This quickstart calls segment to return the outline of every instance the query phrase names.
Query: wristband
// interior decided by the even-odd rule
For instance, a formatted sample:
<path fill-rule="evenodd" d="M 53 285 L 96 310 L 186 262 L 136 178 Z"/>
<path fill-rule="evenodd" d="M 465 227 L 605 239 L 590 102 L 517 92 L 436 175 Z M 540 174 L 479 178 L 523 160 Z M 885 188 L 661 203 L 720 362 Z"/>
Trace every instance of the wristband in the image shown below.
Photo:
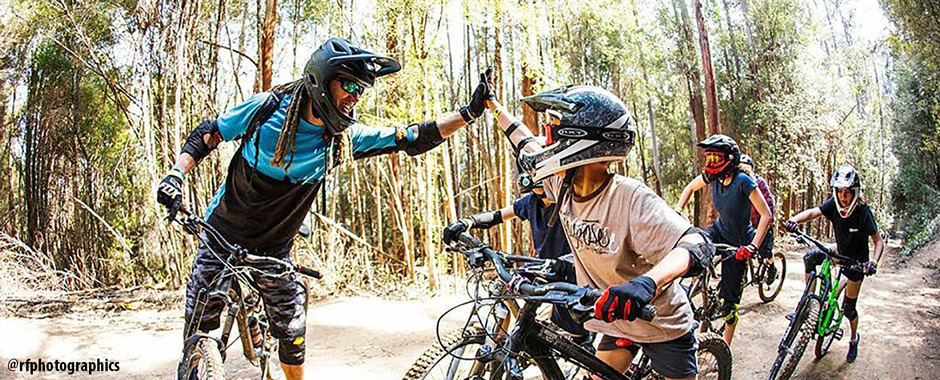
<path fill-rule="evenodd" d="M 460 115 L 467 125 L 468 124 L 473 124 L 475 121 L 475 119 L 471 114 L 468 106 L 463 106 L 465 107 L 461 107 L 459 111 Z"/>
<path fill-rule="evenodd" d="M 176 176 L 182 180 L 185 181 L 186 175 L 181 169 L 176 166 L 174 166 L 167 175 L 172 175 Z"/>

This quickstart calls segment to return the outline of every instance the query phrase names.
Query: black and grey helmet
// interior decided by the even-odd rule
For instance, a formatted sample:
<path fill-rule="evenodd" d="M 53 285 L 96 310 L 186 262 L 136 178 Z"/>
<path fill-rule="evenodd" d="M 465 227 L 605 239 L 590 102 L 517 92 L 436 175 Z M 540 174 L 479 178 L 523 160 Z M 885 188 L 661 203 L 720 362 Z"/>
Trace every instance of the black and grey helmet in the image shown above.
<path fill-rule="evenodd" d="M 543 188 L 543 180 L 534 180 L 530 174 L 518 166 L 519 163 L 517 159 L 517 168 L 518 173 L 517 178 L 517 183 L 519 187 L 520 193 L 525 194 L 531 193 L 534 189 Z M 541 146 L 546 146 L 546 138 L 543 136 L 534 136 L 534 142 Z"/>
<path fill-rule="evenodd" d="M 843 164 L 834 172 L 830 180 L 830 186 L 833 191 L 833 197 L 840 215 L 844 218 L 849 217 L 852 213 L 857 205 L 860 197 L 861 180 L 859 174 L 851 165 Z M 847 206 L 842 205 L 838 197 L 837 189 L 848 189 L 852 191 L 853 197 Z"/>
<path fill-rule="evenodd" d="M 537 112 L 554 111 L 560 116 L 560 124 L 551 128 L 549 139 L 549 145 L 530 153 L 521 152 L 518 159 L 520 167 L 527 171 L 534 181 L 539 181 L 556 173 L 595 162 L 617 161 L 625 159 L 634 145 L 636 132 L 633 121 L 626 107 L 620 99 L 606 90 L 592 86 L 567 86 L 521 99 Z"/>
<path fill-rule="evenodd" d="M 347 116 L 338 110 L 329 90 L 329 82 L 341 74 L 354 80 L 364 87 L 372 87 L 376 78 L 397 72 L 401 69 L 401 65 L 394 59 L 372 53 L 361 48 L 355 43 L 345 39 L 333 37 L 329 39 L 314 52 L 304 67 L 305 86 L 314 106 L 316 116 L 320 118 L 331 135 L 338 135 L 351 125 L 355 123 L 356 119 L 354 111 Z"/>

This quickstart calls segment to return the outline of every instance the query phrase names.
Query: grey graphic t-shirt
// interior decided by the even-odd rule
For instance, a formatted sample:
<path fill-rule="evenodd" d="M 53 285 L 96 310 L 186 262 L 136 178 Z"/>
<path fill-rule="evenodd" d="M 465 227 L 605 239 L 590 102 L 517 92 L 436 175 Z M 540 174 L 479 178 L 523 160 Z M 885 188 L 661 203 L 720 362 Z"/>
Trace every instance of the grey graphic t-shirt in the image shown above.
<path fill-rule="evenodd" d="M 578 285 L 602 289 L 626 283 L 648 271 L 672 250 L 691 224 L 676 213 L 650 189 L 636 180 L 615 174 L 594 193 L 585 197 L 569 196 L 561 206 L 559 217 L 575 256 Z M 657 309 L 657 317 L 651 322 L 639 320 L 608 323 L 598 320 L 590 320 L 584 326 L 589 330 L 644 343 L 664 342 L 678 338 L 693 328 L 693 315 L 687 297 L 677 282 L 667 285 L 651 302 Z M 551 177 L 546 182 L 546 193 L 550 200 L 555 200 L 563 181 L 558 177 Z"/>

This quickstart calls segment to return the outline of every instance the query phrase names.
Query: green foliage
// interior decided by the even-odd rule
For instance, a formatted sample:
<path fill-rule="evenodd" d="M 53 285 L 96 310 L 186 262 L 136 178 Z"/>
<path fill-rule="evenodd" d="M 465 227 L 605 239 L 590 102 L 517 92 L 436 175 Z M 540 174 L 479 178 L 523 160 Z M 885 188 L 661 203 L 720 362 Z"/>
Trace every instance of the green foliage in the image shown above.
<path fill-rule="evenodd" d="M 241 102 L 253 92 L 255 68 L 245 56 L 257 61 L 258 2 L 153 2 L 88 0 L 67 2 L 13 1 L 16 16 L 6 21 L 0 41 L 0 98 L 10 99 L 10 88 L 28 89 L 3 115 L 2 152 L 16 160 L 0 160 L 0 169 L 14 179 L 0 186 L 0 204 L 16 208 L 0 220 L 3 230 L 17 236 L 39 235 L 34 245 L 57 256 L 60 268 L 100 282 L 72 286 L 184 280 L 193 247 L 178 231 L 159 221 L 152 188 L 173 161 L 180 142 L 197 123 Z M 520 90 L 523 74 L 533 79 L 535 91 L 571 84 L 594 84 L 619 95 L 635 115 L 641 143 L 617 170 L 654 185 L 652 133 L 656 131 L 663 197 L 672 204 L 696 171 L 686 67 L 702 71 L 694 18 L 691 52 L 680 49 L 687 40 L 680 36 L 681 6 L 693 15 L 690 0 L 469 1 L 465 0 L 315 1 L 281 1 L 274 56 L 276 78 L 295 78 L 311 50 L 329 35 L 350 37 L 371 50 L 386 52 L 400 60 L 404 70 L 380 81 L 368 91 L 357 108 L 363 123 L 386 126 L 438 118 L 465 103 L 480 69 L 496 64 L 502 102 L 521 117 Z M 854 163 L 866 180 L 866 196 L 884 226 L 895 210 L 915 224 L 937 207 L 940 103 L 937 98 L 939 58 L 935 2 L 883 1 L 901 31 L 890 43 L 900 64 L 882 60 L 882 43 L 860 44 L 829 24 L 813 3 L 798 0 L 702 1 L 716 75 L 723 127 L 758 161 L 757 172 L 769 180 L 779 200 L 799 209 L 816 205 L 828 196 L 828 170 L 844 161 Z M 382 157 L 349 164 L 332 172 L 314 210 L 333 219 L 373 247 L 352 253 L 333 228 L 316 221 L 315 261 L 345 269 L 378 264 L 375 273 L 406 273 L 407 261 L 450 270 L 452 256 L 440 254 L 438 232 L 450 219 L 450 198 L 457 216 L 500 207 L 512 200 L 512 157 L 498 128 L 488 118 L 448 140 L 448 173 L 443 148 L 417 158 Z M 226 144 L 187 178 L 186 199 L 201 213 L 223 178 L 234 144 Z M 43 199 L 27 187 L 27 158 L 47 164 L 28 183 L 43 182 L 50 197 Z M 44 133 L 46 150 L 24 152 L 26 129 Z M 889 110 L 884 92 L 895 85 Z M 50 221 L 30 224 L 36 214 Z M 493 229 L 493 242 L 506 241 Z M 354 261 L 333 263 L 335 257 Z"/>
<path fill-rule="evenodd" d="M 891 103 L 891 108 L 894 115 L 893 132 L 895 137 L 893 147 L 899 162 L 899 168 L 892 196 L 895 206 L 907 224 L 906 230 L 913 235 L 931 236 L 933 232 L 927 227 L 937 223 L 933 218 L 940 209 L 940 138 L 940 49 L 940 4 L 931 1 L 925 2 L 905 0 L 883 0 L 882 4 L 899 31 L 888 41 L 896 57 L 896 74 L 897 89 Z"/>
<path fill-rule="evenodd" d="M 921 77 L 908 66 L 913 62 L 901 61 L 898 77 L 898 88 L 891 105 L 895 118 L 893 125 L 895 137 L 893 148 L 900 164 L 894 190 L 893 199 L 897 208 L 903 215 L 911 218 L 910 222 L 917 224 L 926 220 L 929 215 L 934 215 L 940 208 L 940 153 L 937 147 L 937 142 L 940 137 L 937 108 L 938 104 L 938 93 L 925 87 Z"/>

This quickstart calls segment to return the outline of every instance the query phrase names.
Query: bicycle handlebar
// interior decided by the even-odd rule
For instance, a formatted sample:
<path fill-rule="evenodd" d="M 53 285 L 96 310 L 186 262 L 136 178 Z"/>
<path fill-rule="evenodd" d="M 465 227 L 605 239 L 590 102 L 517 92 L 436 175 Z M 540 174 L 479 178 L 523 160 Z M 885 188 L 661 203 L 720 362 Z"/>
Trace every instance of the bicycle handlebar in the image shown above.
<path fill-rule="evenodd" d="M 486 260 L 492 262 L 502 282 L 508 283 L 513 277 L 505 267 L 504 261 L 515 260 L 520 256 L 513 256 L 497 251 L 465 232 L 458 235 L 459 242 L 470 248 L 460 251 L 469 257 L 472 265 L 482 265 L 482 263 L 476 264 L 477 259 L 471 256 L 474 252 L 480 252 Z M 553 291 L 560 291 L 572 295 L 578 295 L 589 300 L 592 305 L 603 295 L 603 291 L 597 289 L 587 288 L 564 282 L 554 282 L 542 285 L 521 284 L 518 289 L 522 294 L 541 296 Z M 652 305 L 646 305 L 640 312 L 638 318 L 647 321 L 651 321 L 655 318 L 657 311 L 656 307 Z M 525 261 L 536 262 L 543 259 L 525 260 Z"/>
<path fill-rule="evenodd" d="M 839 265 L 846 267 L 852 270 L 865 273 L 862 267 L 863 264 L 856 259 L 842 255 L 830 249 L 827 246 L 811 236 L 799 230 L 796 230 L 790 233 L 792 233 L 798 242 L 807 246 L 814 245 L 831 258 L 835 259 L 840 261 Z"/>
<path fill-rule="evenodd" d="M 200 228 L 202 230 L 220 246 L 226 251 L 235 256 L 236 259 L 249 263 L 262 264 L 272 264 L 283 267 L 289 271 L 295 271 L 303 275 L 317 279 L 321 279 L 322 275 L 319 271 L 290 262 L 267 256 L 260 256 L 252 254 L 245 248 L 230 242 L 217 230 L 201 218 L 193 214 L 184 207 L 179 210 L 183 217 L 178 216 L 172 220 L 181 225 L 190 233 L 206 243 L 208 243 L 199 233 Z"/>
<path fill-rule="evenodd" d="M 713 243 L 714 247 L 718 250 L 733 252 L 738 250 L 739 247 L 726 244 L 718 243 Z"/>

